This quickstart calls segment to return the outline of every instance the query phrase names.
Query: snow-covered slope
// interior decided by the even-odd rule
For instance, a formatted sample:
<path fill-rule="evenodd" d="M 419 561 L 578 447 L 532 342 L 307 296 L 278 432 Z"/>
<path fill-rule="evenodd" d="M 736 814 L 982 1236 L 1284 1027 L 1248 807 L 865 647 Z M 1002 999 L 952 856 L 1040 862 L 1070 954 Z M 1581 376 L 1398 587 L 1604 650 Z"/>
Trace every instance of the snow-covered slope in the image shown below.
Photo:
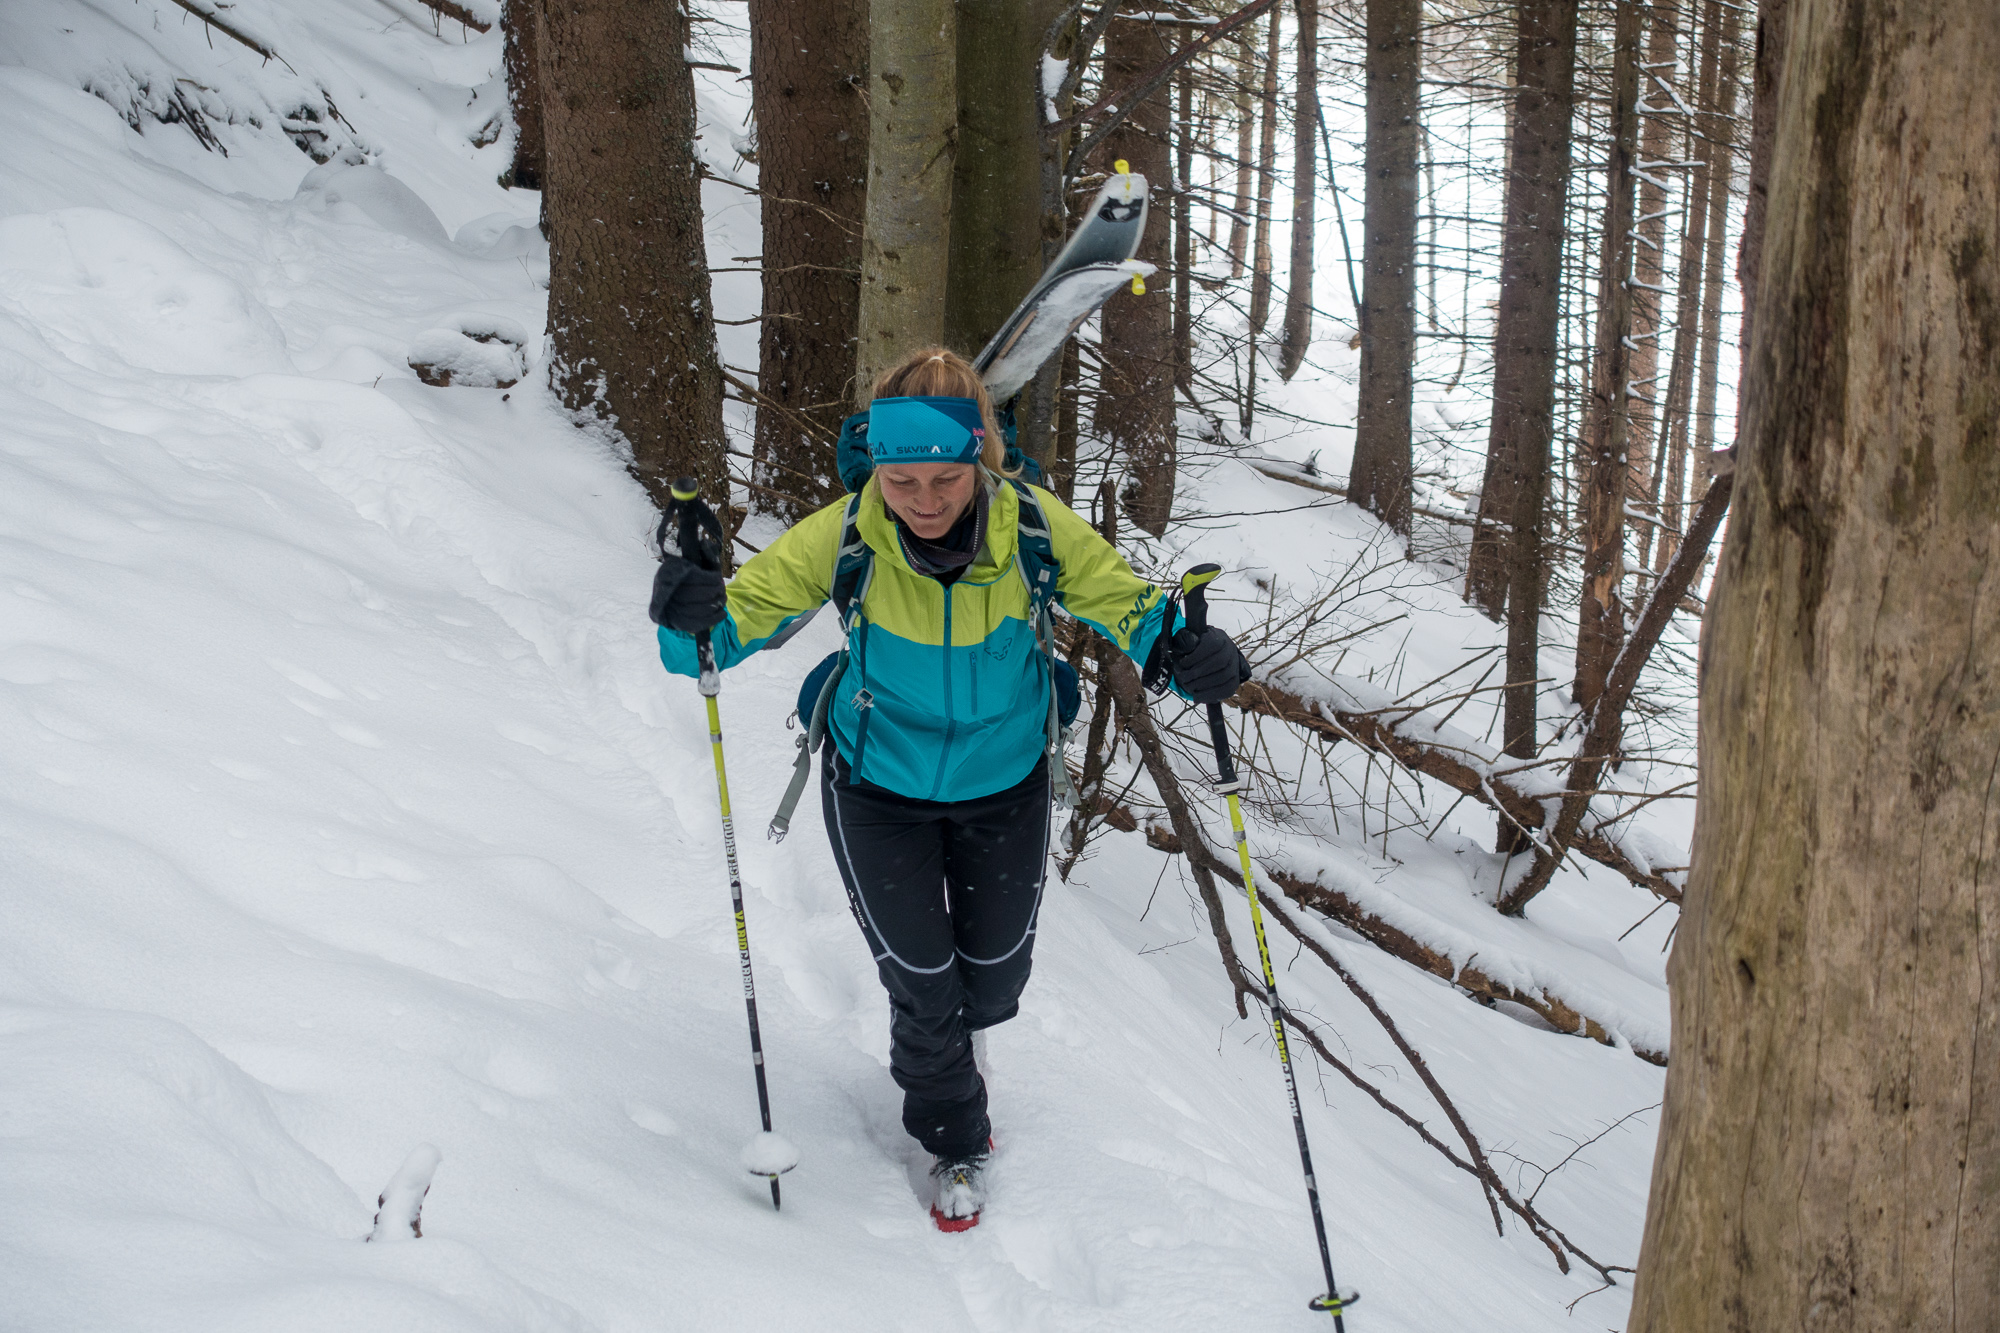
<path fill-rule="evenodd" d="M 505 145 L 476 146 L 495 106 L 500 37 L 437 30 L 410 0 L 243 1 L 228 12 L 282 55 L 283 71 L 160 0 L 15 0 L 0 17 L 0 415 L 0 1294 L 0 1326 L 25 1330 L 1308 1329 L 1318 1271 L 1279 1074 L 1261 1021 L 1239 1022 L 1177 868 L 1134 837 L 1115 839 L 1050 891 L 1023 1017 L 992 1034 L 996 1199 L 976 1232 L 936 1234 L 885 1066 L 887 1012 L 809 803 L 781 846 L 753 836 L 789 773 L 791 695 L 831 630 L 730 673 L 723 697 L 777 1123 L 804 1153 L 778 1214 L 736 1159 L 756 1120 L 705 733 L 693 688 L 660 672 L 646 615 L 649 507 L 608 446 L 569 424 L 532 373 L 512 390 L 424 386 L 406 363 L 411 348 L 459 329 L 523 326 L 538 357 L 546 252 L 529 234 L 535 199 L 497 187 Z M 1594 1328 L 1620 1319 L 1623 1295 L 1558 1271 L 1530 1236 L 1496 1237 L 1477 1188 L 1361 1094 L 1307 1065 L 1308 1112 L 1341 1280 L 1365 1292 L 1351 1329 Z M 1384 999 L 1491 1146 L 1544 1165 L 1657 1096 L 1661 1073 L 1620 1051 L 1535 1029 L 1331 932 L 1330 945 Z M 1551 1179 L 1538 1203 L 1601 1259 L 1635 1255 L 1653 1123 L 1638 1116 Z M 1663 1010 L 1652 948 L 1608 943 L 1641 904 L 1621 886 L 1578 880 L 1559 889 L 1584 949 Z M 1300 969 L 1293 999 L 1421 1118 L 1443 1122 L 1352 999 Z M 365 1245 L 376 1194 L 420 1143 L 442 1152 L 419 1242 Z M 1320 510 L 1212 536 L 1238 568 L 1310 539 L 1334 550 L 1370 539 L 1355 515 Z M 1475 627 L 1434 590 L 1408 593 L 1445 659 Z M 343 118 L 320 166 L 283 122 L 316 96 Z M 215 146 L 156 116 L 165 87 L 190 88 Z M 743 196 L 714 186 L 719 242 L 755 237 Z M 1447 849 L 1407 872 L 1466 896 Z M 1278 484 L 1218 464 L 1248 508 Z M 1382 879 L 1396 864 L 1355 853 L 1354 873 Z M 719 79 L 704 104 L 741 116 Z M 754 288 L 718 286 L 739 311 Z"/>

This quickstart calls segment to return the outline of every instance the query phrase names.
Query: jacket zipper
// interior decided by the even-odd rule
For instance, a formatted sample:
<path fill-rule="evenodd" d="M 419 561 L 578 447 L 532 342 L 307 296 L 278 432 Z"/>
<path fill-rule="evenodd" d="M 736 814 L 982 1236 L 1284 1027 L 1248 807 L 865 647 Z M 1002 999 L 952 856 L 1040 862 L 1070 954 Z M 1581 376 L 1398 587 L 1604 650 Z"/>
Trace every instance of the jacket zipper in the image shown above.
<path fill-rule="evenodd" d="M 943 613 L 943 666 L 942 677 L 945 718 L 945 732 L 940 748 L 938 765 L 929 799 L 936 800 L 942 788 L 951 746 L 955 735 L 955 721 L 952 699 L 952 674 L 951 667 L 953 586 L 940 584 L 944 600 Z"/>

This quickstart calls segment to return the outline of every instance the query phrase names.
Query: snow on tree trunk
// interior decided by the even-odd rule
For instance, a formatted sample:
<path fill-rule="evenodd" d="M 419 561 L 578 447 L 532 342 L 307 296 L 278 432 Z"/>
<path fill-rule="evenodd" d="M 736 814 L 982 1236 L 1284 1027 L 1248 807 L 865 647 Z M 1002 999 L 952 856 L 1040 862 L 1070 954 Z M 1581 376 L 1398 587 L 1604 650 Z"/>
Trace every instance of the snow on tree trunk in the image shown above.
<path fill-rule="evenodd" d="M 957 10 L 950 0 L 873 0 L 870 5 L 869 150 L 859 313 L 856 402 L 865 407 L 876 379 L 911 352 L 944 340 L 957 125 Z"/>
<path fill-rule="evenodd" d="M 545 0 L 538 37 L 547 154 L 545 201 L 551 244 L 549 314 L 551 383 L 567 407 L 610 423 L 632 448 L 634 472 L 663 507 L 673 478 L 693 474 L 711 496 L 726 495 L 720 371 L 716 349 L 694 139 L 695 113 L 692 77 L 685 61 L 689 21 L 679 6 L 635 0 Z"/>
<path fill-rule="evenodd" d="M 748 15 L 761 208 L 762 301 L 753 503 L 789 524 L 841 496 L 833 448 L 852 396 L 868 146 L 868 108 L 865 92 L 869 46 L 866 0 L 751 0 Z"/>
<path fill-rule="evenodd" d="M 1896 8 L 1878 0 L 1793 0 L 1772 145 L 1768 205 L 1747 375 L 1736 506 L 1705 631 L 1698 822 L 1690 883 L 1671 967 L 1675 1044 L 1631 1321 L 1632 1333 L 1718 1329 L 1944 1330 L 2000 1328 L 2000 895 L 1995 888 L 1994 774 L 2000 770 L 2000 598 L 1991 574 L 2000 543 L 2000 38 L 1984 0 Z"/>
<path fill-rule="evenodd" d="M 409 1154 L 380 1195 L 372 1229 L 365 1241 L 380 1242 L 422 1237 L 421 1217 L 422 1208 L 441 1158 L 439 1150 L 431 1144 L 421 1144 Z"/>

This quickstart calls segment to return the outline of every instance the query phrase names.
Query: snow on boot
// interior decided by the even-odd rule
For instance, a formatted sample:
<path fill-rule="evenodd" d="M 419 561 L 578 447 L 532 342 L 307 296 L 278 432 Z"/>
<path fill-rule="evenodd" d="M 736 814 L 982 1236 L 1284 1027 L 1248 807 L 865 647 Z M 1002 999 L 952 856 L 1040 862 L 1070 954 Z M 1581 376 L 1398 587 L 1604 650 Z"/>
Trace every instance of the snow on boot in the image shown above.
<path fill-rule="evenodd" d="M 989 1158 L 988 1153 L 978 1153 L 965 1157 L 937 1160 L 929 1172 L 938 1192 L 930 1213 L 939 1231 L 954 1233 L 968 1230 L 977 1225 L 985 1200 L 984 1174 Z"/>

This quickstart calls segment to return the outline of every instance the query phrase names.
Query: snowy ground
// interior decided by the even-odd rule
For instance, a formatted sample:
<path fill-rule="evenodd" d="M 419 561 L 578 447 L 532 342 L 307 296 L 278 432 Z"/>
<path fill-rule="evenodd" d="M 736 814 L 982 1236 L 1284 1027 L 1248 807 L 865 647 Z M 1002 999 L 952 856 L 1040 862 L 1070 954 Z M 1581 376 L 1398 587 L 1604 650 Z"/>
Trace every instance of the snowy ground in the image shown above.
<path fill-rule="evenodd" d="M 611 452 L 560 415 L 533 371 L 514 390 L 424 386 L 406 363 L 412 347 L 512 320 L 539 357 L 546 251 L 527 237 L 535 200 L 497 187 L 504 147 L 473 144 L 498 104 L 499 35 L 464 34 L 407 0 L 243 1 L 228 12 L 284 57 L 269 64 L 161 0 L 12 0 L 0 7 L 0 356 L 0 1054 L 0 1326 L 25 1330 L 1275 1329 L 1316 1327 L 1317 1266 L 1279 1074 L 1261 1021 L 1238 1022 L 1179 869 L 1133 835 L 1108 838 L 1048 900 L 1024 1016 L 994 1033 L 995 1201 L 975 1232 L 935 1233 L 885 1065 L 887 1012 L 808 801 L 784 845 L 757 836 L 790 770 L 790 697 L 832 630 L 731 672 L 723 698 L 777 1124 L 803 1151 L 780 1214 L 735 1159 L 756 1120 L 704 727 L 692 687 L 660 672 L 646 615 L 648 505 Z M 1615 1328 L 1625 1294 L 1567 1275 L 1518 1227 L 1496 1237 L 1477 1187 L 1353 1089 L 1307 1068 L 1308 1113 L 1340 1278 L 1365 1293 L 1355 1330 Z M 1544 1165 L 1659 1096 L 1661 1070 L 1474 1005 L 1437 980 L 1331 933 L 1332 947 L 1382 997 L 1491 1147 Z M 1613 942 L 1651 901 L 1597 873 L 1565 876 L 1505 945 L 1559 967 L 1587 957 L 1620 1005 L 1664 1027 L 1658 925 Z M 1638 1241 L 1655 1121 L 1636 1116 L 1551 1178 L 1537 1204 L 1598 1258 L 1630 1264 Z M 1493 933 L 1470 815 L 1433 845 L 1327 828 L 1322 853 L 1351 874 Z M 1354 512 L 1333 505 L 1187 535 L 1240 577 L 1309 549 L 1331 565 L 1380 536 Z M 1444 1121 L 1356 1005 L 1307 960 L 1286 984 L 1363 1069 L 1435 1127 Z M 1403 668 L 1415 683 L 1495 633 L 1418 569 L 1381 606 L 1414 617 Z M 421 1143 L 442 1151 L 419 1242 L 364 1246 L 377 1192 Z M 1297 489 L 1216 463 L 1221 509 L 1296 507 Z M 190 89 L 222 154 L 151 112 L 169 88 Z M 711 186 L 719 243 L 755 236 L 753 202 Z M 712 116 L 741 108 L 725 75 L 704 85 Z M 323 125 L 321 169 L 294 144 L 297 125 Z M 740 312 L 755 288 L 729 279 L 717 297 Z"/>

